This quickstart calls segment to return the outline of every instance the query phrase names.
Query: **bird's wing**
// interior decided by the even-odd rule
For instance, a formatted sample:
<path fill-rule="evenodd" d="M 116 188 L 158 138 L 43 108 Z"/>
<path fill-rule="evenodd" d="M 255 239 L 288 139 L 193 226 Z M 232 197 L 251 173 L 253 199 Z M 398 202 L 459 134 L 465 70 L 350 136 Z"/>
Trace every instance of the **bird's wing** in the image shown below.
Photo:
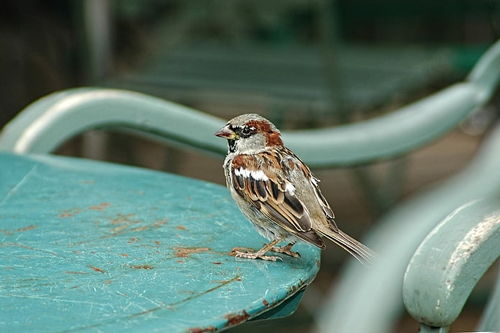
<path fill-rule="evenodd" d="M 281 165 L 281 158 L 268 152 L 264 152 L 250 155 L 244 154 L 236 155 L 231 164 L 230 173 L 232 180 L 232 185 L 238 194 L 260 212 L 285 229 L 302 238 L 320 247 L 324 246 L 322 240 L 312 229 L 311 217 L 307 208 L 295 194 L 295 186 L 289 182 L 285 174 Z"/>
<path fill-rule="evenodd" d="M 334 219 L 335 217 L 334 213 L 326 199 L 321 192 L 320 188 L 319 187 L 319 179 L 318 179 L 312 175 L 309 170 L 309 175 L 312 184 L 314 188 L 314 192 L 316 196 L 316 198 L 322 209 L 327 221 L 328 221 L 330 228 L 334 231 L 338 232 L 339 230 L 338 226 L 336 224 Z"/>
<path fill-rule="evenodd" d="M 326 199 L 323 195 L 319 187 L 320 180 L 314 176 L 308 166 L 301 161 L 291 150 L 286 148 L 286 155 L 291 157 L 291 161 L 293 161 L 293 167 L 300 169 L 302 173 L 306 178 L 313 188 L 316 199 L 323 212 L 325 217 L 328 222 L 329 228 L 338 233 L 339 229 L 334 220 L 335 216 L 334 213 Z"/>

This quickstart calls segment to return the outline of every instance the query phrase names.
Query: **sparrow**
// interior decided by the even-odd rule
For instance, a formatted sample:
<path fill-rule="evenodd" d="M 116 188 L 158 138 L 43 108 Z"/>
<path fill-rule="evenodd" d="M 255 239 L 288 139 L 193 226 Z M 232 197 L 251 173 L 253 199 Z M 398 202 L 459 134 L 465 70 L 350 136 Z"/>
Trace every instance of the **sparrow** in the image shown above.
<path fill-rule="evenodd" d="M 234 248 L 232 254 L 238 258 L 258 259 L 274 261 L 283 259 L 277 256 L 267 255 L 268 252 L 280 253 L 294 257 L 300 257 L 299 253 L 292 251 L 293 245 L 298 241 L 304 241 L 320 248 L 325 248 L 323 237 L 332 241 L 362 262 L 370 262 L 374 255 L 371 250 L 339 229 L 334 219 L 334 213 L 319 188 L 319 179 L 313 175 L 307 165 L 300 160 L 290 149 L 284 146 L 280 132 L 270 121 L 256 114 L 244 114 L 230 120 L 225 126 L 215 133 L 216 136 L 227 139 L 228 152 L 223 165 L 226 183 L 232 197 L 241 211 L 263 237 L 270 241 L 257 251 L 246 248 Z M 285 246 L 277 247 L 280 242 L 287 242 Z"/>

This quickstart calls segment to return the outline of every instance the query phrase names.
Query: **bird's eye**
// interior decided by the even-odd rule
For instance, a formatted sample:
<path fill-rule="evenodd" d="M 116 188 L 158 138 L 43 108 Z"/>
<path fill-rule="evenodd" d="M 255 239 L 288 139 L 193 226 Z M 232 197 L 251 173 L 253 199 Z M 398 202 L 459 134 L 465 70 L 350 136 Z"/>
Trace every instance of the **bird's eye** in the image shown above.
<path fill-rule="evenodd" d="M 241 129 L 241 135 L 245 137 L 247 137 L 251 135 L 252 133 L 253 135 L 253 130 L 255 130 L 251 127 L 245 126 Z"/>

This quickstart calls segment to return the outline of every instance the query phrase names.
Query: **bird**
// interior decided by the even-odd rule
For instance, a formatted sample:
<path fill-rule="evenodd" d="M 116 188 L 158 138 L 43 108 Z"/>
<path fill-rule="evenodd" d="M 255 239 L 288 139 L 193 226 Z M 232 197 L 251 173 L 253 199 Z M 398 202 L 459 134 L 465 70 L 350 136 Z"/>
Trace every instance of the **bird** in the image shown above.
<path fill-rule="evenodd" d="M 374 257 L 374 252 L 364 245 L 340 230 L 335 221 L 335 214 L 319 188 L 320 180 L 314 176 L 308 166 L 291 150 L 284 145 L 280 132 L 272 122 L 257 114 L 243 114 L 228 121 L 215 135 L 222 138 L 227 139 L 228 149 L 223 165 L 226 184 L 232 197 L 243 214 L 269 242 L 257 251 L 242 247 L 233 248 L 232 253 L 237 258 L 258 259 L 272 261 L 283 260 L 277 255 L 268 255 L 268 252 L 280 253 L 293 257 L 300 257 L 300 253 L 292 251 L 292 247 L 299 241 L 304 241 L 324 250 L 325 246 L 323 238 L 327 238 L 345 250 L 362 263 L 370 263 Z M 276 245 L 284 242 L 288 244 L 280 247 Z"/>

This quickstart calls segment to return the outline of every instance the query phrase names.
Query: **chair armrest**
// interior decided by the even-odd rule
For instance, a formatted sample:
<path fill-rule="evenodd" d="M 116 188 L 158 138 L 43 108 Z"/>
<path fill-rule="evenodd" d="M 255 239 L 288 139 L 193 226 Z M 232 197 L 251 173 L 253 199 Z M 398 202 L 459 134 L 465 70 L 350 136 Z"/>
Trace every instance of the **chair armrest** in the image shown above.
<path fill-rule="evenodd" d="M 9 123 L 0 134 L 0 151 L 9 151 L 17 153 L 47 153 L 52 151 L 66 140 L 87 130 L 103 128 L 115 128 L 135 130 L 145 135 L 159 137 L 165 140 L 199 148 L 205 151 L 223 152 L 226 144 L 212 135 L 223 124 L 223 120 L 181 105 L 143 94 L 124 90 L 91 88 L 77 88 L 51 94 L 31 104 Z"/>
<path fill-rule="evenodd" d="M 226 151 L 224 142 L 213 137 L 213 132 L 224 124 L 223 120 L 183 106 L 139 93 L 112 89 L 80 88 L 52 94 L 30 105 L 16 118 L 8 124 L 0 134 L 0 150 L 21 153 L 46 153 L 52 151 L 65 140 L 86 130 L 97 128 L 127 128 L 145 135 L 211 152 L 222 154 Z M 315 167 L 327 167 L 363 163 L 406 153 L 442 136 L 489 99 L 498 82 L 500 75 L 500 42 L 497 42 L 481 59 L 466 82 L 454 85 L 416 103 L 375 119 L 333 128 L 284 132 L 284 140 L 307 163 Z"/>
<path fill-rule="evenodd" d="M 404 274 L 412 255 L 429 232 L 451 212 L 465 203 L 480 198 L 490 198 L 500 196 L 500 179 L 497 175 L 500 168 L 500 127 L 497 127 L 483 145 L 472 163 L 464 170 L 438 186 L 422 193 L 400 205 L 383 218 L 363 242 L 369 246 L 378 254 L 376 262 L 370 267 L 363 267 L 352 262 L 342 274 L 340 280 L 332 290 L 319 321 L 319 332 L 358 333 L 364 332 L 381 333 L 392 331 L 403 310 L 402 291 Z"/>
<path fill-rule="evenodd" d="M 435 227 L 423 241 L 417 249 L 408 266 L 404 277 L 403 288 L 403 299 L 407 310 L 416 320 L 428 326 L 439 327 L 448 327 L 456 320 L 472 290 L 481 277 L 500 255 L 500 207 L 498 198 L 491 198 L 471 201 L 460 206 Z"/>

